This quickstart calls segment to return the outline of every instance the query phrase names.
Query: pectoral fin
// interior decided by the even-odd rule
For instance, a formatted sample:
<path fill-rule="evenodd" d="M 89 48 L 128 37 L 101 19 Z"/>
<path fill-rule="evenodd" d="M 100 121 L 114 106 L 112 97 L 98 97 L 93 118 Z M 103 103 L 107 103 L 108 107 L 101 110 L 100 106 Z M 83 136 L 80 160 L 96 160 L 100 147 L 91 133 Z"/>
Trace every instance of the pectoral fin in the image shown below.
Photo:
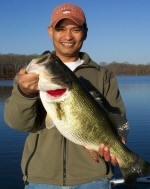
<path fill-rule="evenodd" d="M 46 127 L 47 129 L 51 129 L 51 128 L 55 127 L 55 126 L 49 115 L 47 114 L 45 121 Z"/>

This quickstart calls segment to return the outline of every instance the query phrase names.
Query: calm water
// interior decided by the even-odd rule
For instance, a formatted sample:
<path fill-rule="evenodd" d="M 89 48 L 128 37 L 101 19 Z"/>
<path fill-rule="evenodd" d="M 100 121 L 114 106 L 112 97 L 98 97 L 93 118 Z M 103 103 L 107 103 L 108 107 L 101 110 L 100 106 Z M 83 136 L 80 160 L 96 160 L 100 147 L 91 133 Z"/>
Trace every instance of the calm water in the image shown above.
<path fill-rule="evenodd" d="M 137 153 L 146 160 L 150 162 L 150 102 L 150 76 L 143 76 L 137 77 L 117 77 L 121 94 L 124 101 L 126 107 L 127 117 L 129 121 L 130 125 L 130 132 L 128 138 L 127 146 L 131 149 Z M 21 156 L 24 144 L 25 139 L 28 134 L 21 132 L 11 129 L 4 123 L 3 116 L 3 111 L 5 98 L 9 95 L 11 91 L 10 86 L 12 85 L 12 81 L 0 81 L 0 136 L 0 189 L 23 189 L 23 185 L 21 172 L 20 167 Z M 138 184 L 136 188 L 145 188 L 150 189 L 150 185 Z M 126 189 L 126 185 L 119 185 L 114 188 L 119 189 L 119 188 Z M 115 169 L 116 177 L 120 177 L 120 173 L 118 169 Z"/>

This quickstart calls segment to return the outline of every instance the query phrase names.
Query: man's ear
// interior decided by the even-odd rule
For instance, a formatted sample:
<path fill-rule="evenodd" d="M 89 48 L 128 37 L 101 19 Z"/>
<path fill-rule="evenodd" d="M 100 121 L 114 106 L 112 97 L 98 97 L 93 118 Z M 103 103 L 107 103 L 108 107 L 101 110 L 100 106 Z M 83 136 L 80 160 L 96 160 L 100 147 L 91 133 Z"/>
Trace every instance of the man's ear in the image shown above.
<path fill-rule="evenodd" d="M 48 26 L 48 30 L 49 36 L 52 40 L 53 37 L 53 28 L 50 26 Z"/>
<path fill-rule="evenodd" d="M 83 34 L 83 40 L 86 40 L 87 36 L 88 29 L 84 29 Z"/>

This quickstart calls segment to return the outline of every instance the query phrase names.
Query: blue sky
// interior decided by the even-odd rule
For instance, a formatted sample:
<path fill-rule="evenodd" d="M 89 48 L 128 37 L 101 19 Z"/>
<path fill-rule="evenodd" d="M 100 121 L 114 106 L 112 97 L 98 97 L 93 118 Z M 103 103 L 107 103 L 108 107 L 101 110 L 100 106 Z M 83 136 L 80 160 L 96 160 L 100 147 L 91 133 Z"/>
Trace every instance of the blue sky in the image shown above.
<path fill-rule="evenodd" d="M 89 30 L 87 39 L 84 44 L 82 50 L 87 52 L 91 57 L 94 60 L 98 63 L 104 61 L 109 63 L 113 61 L 134 63 L 135 64 L 145 64 L 150 63 L 150 0 L 0 0 L 0 53 L 3 54 L 11 53 L 22 54 L 39 54 L 46 50 L 53 50 L 53 45 L 48 35 L 47 28 L 50 23 L 51 11 L 57 6 L 63 3 L 72 3 L 81 6 L 85 13 Z"/>

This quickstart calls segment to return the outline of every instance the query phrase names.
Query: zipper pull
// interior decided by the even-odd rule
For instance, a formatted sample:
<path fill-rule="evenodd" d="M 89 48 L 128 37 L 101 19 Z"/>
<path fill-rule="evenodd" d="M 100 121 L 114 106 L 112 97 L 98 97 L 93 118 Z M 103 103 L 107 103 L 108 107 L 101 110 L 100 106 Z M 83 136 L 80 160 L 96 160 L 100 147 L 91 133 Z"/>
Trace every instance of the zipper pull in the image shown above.
<path fill-rule="evenodd" d="M 24 179 L 24 184 L 27 185 L 30 183 L 27 181 L 28 177 L 29 176 L 25 175 L 23 181 Z"/>

